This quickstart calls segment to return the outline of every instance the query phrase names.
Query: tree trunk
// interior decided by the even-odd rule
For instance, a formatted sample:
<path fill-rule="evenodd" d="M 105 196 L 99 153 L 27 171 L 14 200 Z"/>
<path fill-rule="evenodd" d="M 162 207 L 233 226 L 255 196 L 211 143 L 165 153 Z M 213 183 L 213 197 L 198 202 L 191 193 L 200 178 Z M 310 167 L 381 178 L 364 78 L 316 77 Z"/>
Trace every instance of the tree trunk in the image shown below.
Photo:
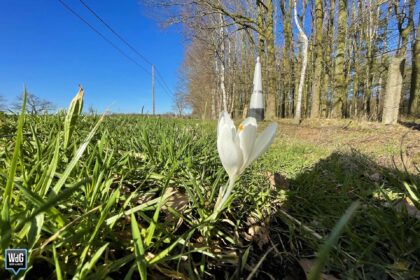
<path fill-rule="evenodd" d="M 294 80 L 294 86 L 293 84 L 294 90 L 293 88 L 294 95 L 292 99 L 293 102 L 291 104 L 291 110 L 290 110 L 293 117 L 297 116 L 296 115 L 296 105 L 298 97 L 297 95 L 299 88 L 300 77 L 302 68 L 298 66 L 302 65 L 302 56 L 303 52 L 302 49 L 303 47 L 301 43 L 299 43 L 300 39 L 300 33 L 298 36 L 298 42 L 297 46 L 298 46 L 297 50 L 297 54 L 294 65 L 295 64 L 296 65 L 294 75 L 295 79 Z"/>
<path fill-rule="evenodd" d="M 267 54 L 268 86 L 266 102 L 266 119 L 272 120 L 276 118 L 276 98 L 277 94 L 276 87 L 276 80 L 275 75 L 276 73 L 275 68 L 276 60 L 275 51 L 274 28 L 274 21 L 273 17 L 274 15 L 273 0 L 269 0 L 266 4 L 267 8 L 266 33 Z"/>
<path fill-rule="evenodd" d="M 379 121 L 380 119 L 380 111 L 381 113 L 380 106 L 381 95 L 382 91 L 381 90 L 377 85 L 376 90 L 376 121 Z M 378 85 L 381 85 L 382 83 L 382 77 L 380 77 L 378 81 Z"/>
<path fill-rule="evenodd" d="M 353 86 L 352 103 L 352 116 L 357 118 L 357 108 L 358 104 L 357 100 L 358 98 L 359 84 L 358 69 L 356 68 L 353 82 Z"/>
<path fill-rule="evenodd" d="M 372 95 L 374 68 L 374 56 L 375 54 L 374 49 L 374 45 L 376 41 L 377 37 L 377 25 L 379 14 L 379 7 L 376 14 L 371 5 L 368 8 L 368 21 L 366 25 L 366 38 L 365 38 L 367 46 L 367 54 L 366 77 L 366 88 L 364 100 L 365 104 L 364 105 L 365 110 L 364 111 L 366 121 L 370 119 L 374 116 L 371 115 L 372 99 Z"/>
<path fill-rule="evenodd" d="M 211 95 L 211 119 L 216 119 L 218 118 L 216 108 L 216 99 L 215 94 L 216 96 L 216 90 L 213 88 Z"/>
<path fill-rule="evenodd" d="M 384 101 L 384 106 L 382 118 L 382 122 L 386 124 L 393 124 L 397 123 L 398 119 L 398 111 L 400 102 L 403 78 L 403 71 L 405 58 L 395 57 L 391 61 L 389 66 L 388 75 L 388 81 L 386 87 L 386 93 Z"/>
<path fill-rule="evenodd" d="M 320 114 L 319 110 L 320 108 L 321 83 L 322 63 L 322 48 L 323 50 L 322 41 L 322 36 L 323 14 L 323 0 L 315 0 L 315 48 L 314 54 L 315 56 L 315 65 L 313 81 L 312 99 L 311 108 L 311 118 L 319 118 Z"/>
<path fill-rule="evenodd" d="M 420 116 L 420 72 L 418 68 L 420 67 L 420 33 L 419 29 L 420 25 L 420 14 L 419 19 L 417 27 L 416 35 L 415 35 L 412 53 L 412 66 L 411 83 L 409 103 L 408 110 L 408 114 L 415 116 Z M 414 31 L 413 36 L 414 38 Z"/>
<path fill-rule="evenodd" d="M 292 54 L 293 46 L 293 37 L 291 23 L 291 9 L 292 5 L 288 5 L 290 6 L 286 10 L 285 1 L 280 1 L 280 6 L 282 14 L 282 21 L 284 37 L 284 45 L 283 64 L 285 76 L 284 79 L 284 88 L 282 110 L 282 117 L 288 116 L 290 111 L 288 102 L 292 102 L 293 98 L 293 86 L 292 79 L 293 67 L 292 62 L 293 52 Z"/>
<path fill-rule="evenodd" d="M 310 106 L 309 103 L 312 95 L 312 91 L 313 83 L 312 81 L 314 64 L 313 49 L 312 43 L 309 43 L 308 44 L 308 48 L 307 53 L 308 51 L 307 68 L 304 84 L 302 103 L 302 113 L 301 117 L 306 119 L 309 115 Z M 312 42 L 315 40 L 312 37 Z M 313 33 L 313 29 L 312 28 L 311 33 Z"/>
<path fill-rule="evenodd" d="M 227 98 L 225 84 L 225 63 L 224 59 L 225 55 L 225 41 L 224 22 L 223 15 L 219 13 L 219 23 L 220 25 L 219 34 L 221 42 L 220 45 L 220 62 L 221 60 L 220 67 L 220 71 L 219 75 L 221 92 L 222 92 L 222 96 L 223 110 L 227 112 Z"/>
<path fill-rule="evenodd" d="M 323 56 L 324 54 L 324 73 L 322 89 L 321 94 L 321 117 L 330 117 L 330 104 L 329 93 L 332 88 L 333 81 L 332 78 L 332 72 L 333 66 L 332 68 L 331 52 L 334 40 L 333 38 L 334 20 L 334 14 L 336 4 L 335 0 L 331 0 L 330 2 L 328 23 L 326 32 L 324 34 L 324 39 L 325 45 Z"/>
<path fill-rule="evenodd" d="M 401 39 L 401 47 L 390 63 L 385 94 L 384 107 L 382 117 L 382 122 L 386 124 L 393 124 L 397 123 L 399 114 L 399 108 L 401 97 L 406 53 L 408 46 L 408 37 L 413 27 L 413 20 L 414 0 L 410 0 L 409 11 L 407 16 L 403 5 L 402 11 L 396 12 L 398 21 L 398 28 Z M 403 25 L 407 17 L 408 23 L 404 29 Z M 397 3 L 393 5 L 399 4 Z"/>
<path fill-rule="evenodd" d="M 294 0 L 294 16 L 295 22 L 299 31 L 299 37 L 301 38 L 302 42 L 302 67 L 300 75 L 300 80 L 299 84 L 297 100 L 296 105 L 296 110 L 294 120 L 295 124 L 299 124 L 301 120 L 301 116 L 302 98 L 303 88 L 305 80 L 306 69 L 307 65 L 308 43 L 308 39 L 306 35 L 300 25 L 297 14 L 296 0 Z"/>
<path fill-rule="evenodd" d="M 342 118 L 344 114 L 346 97 L 345 70 L 344 60 L 345 48 L 345 44 L 346 34 L 345 34 L 347 22 L 347 0 L 339 0 L 338 30 L 337 41 L 337 46 L 335 60 L 334 78 L 335 84 L 335 90 L 333 94 L 333 101 L 332 116 L 335 118 Z"/>

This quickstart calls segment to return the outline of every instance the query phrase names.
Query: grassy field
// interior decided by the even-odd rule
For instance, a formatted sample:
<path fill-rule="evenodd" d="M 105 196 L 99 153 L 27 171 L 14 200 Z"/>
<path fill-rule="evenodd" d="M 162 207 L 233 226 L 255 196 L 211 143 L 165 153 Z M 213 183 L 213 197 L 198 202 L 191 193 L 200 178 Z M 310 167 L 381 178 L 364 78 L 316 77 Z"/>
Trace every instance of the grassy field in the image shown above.
<path fill-rule="evenodd" d="M 219 159 L 216 147 L 216 123 L 193 120 L 167 119 L 142 116 L 87 116 L 62 112 L 52 116 L 0 116 L 0 204 L 2 209 L 0 228 L 0 279 L 8 279 L 13 275 L 4 269 L 4 250 L 8 248 L 29 248 L 28 269 L 17 276 L 29 279 L 138 279 L 147 277 L 153 279 L 304 279 L 315 263 L 339 219 L 355 200 L 361 204 L 331 247 L 323 267 L 322 279 L 415 279 L 420 277 L 420 211 L 419 191 L 420 131 L 402 126 L 383 126 L 379 124 L 329 120 L 307 121 L 296 127 L 287 120 L 280 120 L 276 139 L 272 147 L 245 172 L 235 186 L 233 203 L 215 220 L 209 220 L 219 189 L 228 179 Z"/>

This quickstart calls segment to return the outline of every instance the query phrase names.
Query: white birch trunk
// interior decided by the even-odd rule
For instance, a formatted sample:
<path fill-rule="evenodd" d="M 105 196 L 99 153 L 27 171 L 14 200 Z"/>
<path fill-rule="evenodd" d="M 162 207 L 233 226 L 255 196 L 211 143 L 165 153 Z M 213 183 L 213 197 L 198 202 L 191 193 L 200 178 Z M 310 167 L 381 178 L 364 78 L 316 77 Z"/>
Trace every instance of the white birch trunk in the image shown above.
<path fill-rule="evenodd" d="M 220 81 L 220 85 L 222 94 L 222 98 L 223 110 L 227 112 L 227 98 L 225 84 L 225 64 L 224 66 L 225 60 L 224 62 L 225 54 L 225 41 L 224 22 L 223 15 L 219 13 L 219 22 L 220 26 L 219 33 L 221 41 L 220 48 L 220 53 L 221 63 L 219 77 Z"/>
<path fill-rule="evenodd" d="M 294 119 L 295 123 L 299 124 L 301 119 L 301 113 L 302 101 L 303 89 L 305 78 L 307 63 L 308 41 L 308 39 L 306 35 L 300 25 L 299 22 L 297 14 L 296 0 L 293 1 L 294 7 L 294 16 L 295 22 L 299 31 L 299 36 L 301 39 L 303 44 L 302 49 L 302 53 L 303 57 L 302 64 L 300 79 L 299 83 L 297 100 L 296 105 L 295 117 Z"/>
<path fill-rule="evenodd" d="M 211 98 L 212 105 L 211 103 L 211 118 L 213 119 L 217 119 L 216 104 L 216 91 L 213 87 L 212 91 Z"/>

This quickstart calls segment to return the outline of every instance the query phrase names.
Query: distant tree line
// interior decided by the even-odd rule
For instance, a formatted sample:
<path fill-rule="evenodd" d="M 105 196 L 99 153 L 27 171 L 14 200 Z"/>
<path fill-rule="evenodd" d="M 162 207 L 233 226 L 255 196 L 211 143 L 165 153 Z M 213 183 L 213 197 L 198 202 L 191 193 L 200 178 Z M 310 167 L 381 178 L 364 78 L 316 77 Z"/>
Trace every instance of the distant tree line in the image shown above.
<path fill-rule="evenodd" d="M 194 115 L 214 119 L 224 107 L 236 117 L 246 116 L 252 90 L 253 72 L 256 57 L 261 56 L 263 71 L 263 90 L 265 94 L 267 118 L 293 118 L 298 111 L 300 118 L 354 118 L 395 123 L 402 114 L 420 117 L 420 47 L 418 31 L 418 19 L 415 27 L 415 17 L 419 17 L 415 0 L 315 0 L 309 1 L 271 0 L 148 0 L 153 6 L 166 11 L 165 18 L 167 24 L 182 23 L 188 43 L 180 75 L 182 85 L 175 96 L 175 107 L 188 105 Z M 304 56 L 307 60 L 301 99 L 297 98 Z M 303 45 L 305 35 L 308 39 L 308 48 Z M 300 33 L 296 27 L 298 22 L 303 27 Z M 294 5 L 298 13 L 294 16 Z"/>

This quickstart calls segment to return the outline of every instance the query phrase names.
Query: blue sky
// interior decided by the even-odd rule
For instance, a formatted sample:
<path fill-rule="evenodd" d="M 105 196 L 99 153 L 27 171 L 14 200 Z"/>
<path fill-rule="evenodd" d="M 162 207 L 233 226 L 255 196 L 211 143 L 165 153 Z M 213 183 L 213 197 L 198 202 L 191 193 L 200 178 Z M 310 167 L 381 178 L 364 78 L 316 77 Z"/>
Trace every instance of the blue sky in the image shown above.
<path fill-rule="evenodd" d="M 122 55 L 80 20 L 63 7 L 58 0 L 1 0 L 0 6 L 0 94 L 9 102 L 14 102 L 26 83 L 29 92 L 51 101 L 59 108 L 66 107 L 77 91 L 79 83 L 85 87 L 85 109 L 91 105 L 100 112 L 107 108 L 114 112 L 139 112 L 144 104 L 146 111 L 152 112 L 151 85 L 151 76 Z M 119 1 L 115 0 L 85 0 L 86 3 L 150 61 L 154 63 L 164 78 L 171 91 L 169 95 L 156 81 L 156 109 L 158 113 L 171 112 L 172 100 L 172 93 L 175 89 L 178 68 L 183 58 L 183 40 L 179 26 L 163 29 L 159 27 L 159 23 L 151 19 L 144 7 L 136 0 Z M 137 56 L 88 12 L 78 0 L 63 0 L 128 54 L 150 71 L 151 67 Z"/>

